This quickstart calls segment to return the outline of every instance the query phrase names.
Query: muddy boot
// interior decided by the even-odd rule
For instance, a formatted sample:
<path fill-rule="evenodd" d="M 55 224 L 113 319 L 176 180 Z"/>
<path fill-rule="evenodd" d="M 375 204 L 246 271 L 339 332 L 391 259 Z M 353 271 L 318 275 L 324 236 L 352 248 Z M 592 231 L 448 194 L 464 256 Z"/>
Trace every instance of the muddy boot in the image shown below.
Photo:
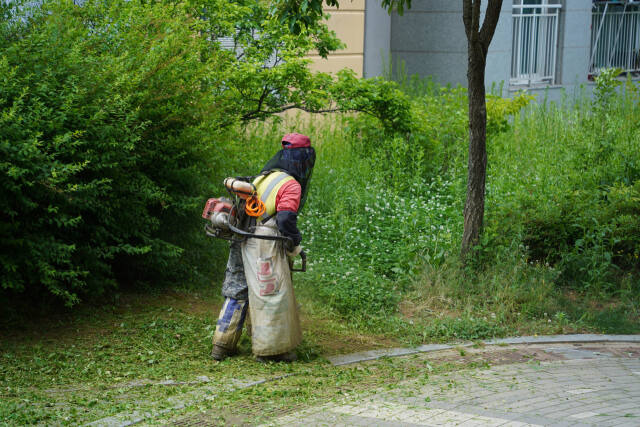
<path fill-rule="evenodd" d="M 235 352 L 229 350 L 224 347 L 218 345 L 214 345 L 211 353 L 211 357 L 215 360 L 217 361 L 221 361 L 234 354 Z"/>

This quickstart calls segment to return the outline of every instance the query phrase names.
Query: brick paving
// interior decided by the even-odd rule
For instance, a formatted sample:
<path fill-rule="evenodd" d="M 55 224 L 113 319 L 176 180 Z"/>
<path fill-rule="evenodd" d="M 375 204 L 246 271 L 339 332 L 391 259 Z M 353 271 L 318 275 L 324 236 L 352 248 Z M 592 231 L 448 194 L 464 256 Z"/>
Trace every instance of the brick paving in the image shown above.
<path fill-rule="evenodd" d="M 379 389 L 365 395 L 354 395 L 332 403 L 291 413 L 273 420 L 265 425 L 310 426 L 417 426 L 449 425 L 472 426 L 640 426 L 640 360 L 637 344 L 628 348 L 603 345 L 591 348 L 579 347 L 570 344 L 552 343 L 541 350 L 560 359 L 500 365 L 486 369 L 469 369 L 422 379 L 405 381 L 392 390 Z"/>

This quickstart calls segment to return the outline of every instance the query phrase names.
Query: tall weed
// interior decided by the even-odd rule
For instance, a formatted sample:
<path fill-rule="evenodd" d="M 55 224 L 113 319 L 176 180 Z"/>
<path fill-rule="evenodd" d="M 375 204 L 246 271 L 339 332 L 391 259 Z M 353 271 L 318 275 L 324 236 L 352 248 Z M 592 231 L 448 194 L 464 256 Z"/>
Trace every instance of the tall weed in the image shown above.
<path fill-rule="evenodd" d="M 527 106 L 533 97 L 521 94 L 511 99 L 488 97 L 488 137 L 489 161 L 485 228 L 476 263 L 463 268 L 456 260 L 462 228 L 467 140 L 466 90 L 440 87 L 413 79 L 399 84 L 411 97 L 413 123 L 410 132 L 393 133 L 375 118 L 363 115 L 336 115 L 318 119 L 297 117 L 256 124 L 246 129 L 243 139 L 251 142 L 251 148 L 238 162 L 240 174 L 253 174 L 278 148 L 282 133 L 297 131 L 310 135 L 318 155 L 307 206 L 300 216 L 303 244 L 309 255 L 309 272 L 296 278 L 305 291 L 328 309 L 358 323 L 401 331 L 410 342 L 431 339 L 473 339 L 513 332 L 508 325 L 550 321 L 550 332 L 562 331 L 569 322 L 599 322 L 598 317 L 587 317 L 588 308 L 567 308 L 558 283 L 605 296 L 624 292 L 632 298 L 637 287 L 638 227 L 638 176 L 634 168 L 638 158 L 636 86 L 627 82 L 625 92 L 607 96 L 607 117 L 600 117 L 595 111 L 605 105 L 583 101 L 563 104 L 543 103 Z M 602 137 L 611 138 L 604 156 Z M 403 317 L 393 317 L 399 308 Z"/>
<path fill-rule="evenodd" d="M 423 172 L 425 160 L 421 151 L 413 148 L 399 137 L 382 139 L 372 151 L 366 148 L 355 130 L 362 124 L 349 116 L 333 117 L 337 122 L 326 120 L 310 121 L 294 120 L 293 124 L 276 126 L 267 123 L 249 128 L 247 138 L 258 145 L 249 162 L 259 164 L 269 158 L 263 147 L 268 146 L 273 153 L 279 148 L 277 143 L 283 132 L 296 130 L 310 135 L 318 153 L 307 204 L 299 218 L 305 250 L 309 253 L 310 268 L 304 279 L 305 285 L 313 288 L 314 295 L 342 314 L 378 317 L 396 312 L 402 294 L 416 273 L 420 271 L 425 259 L 436 263 L 448 256 L 460 231 L 460 222 L 455 213 L 459 208 L 457 199 L 452 196 L 452 182 L 439 176 L 429 178 Z"/>
<path fill-rule="evenodd" d="M 521 238 L 531 262 L 541 262 L 556 266 L 560 272 L 559 283 L 596 293 L 614 294 L 621 290 L 621 279 L 627 272 L 637 279 L 640 223 L 638 189 L 640 185 L 640 171 L 637 166 L 640 159 L 640 114 L 637 85 L 630 81 L 623 83 L 604 72 L 597 82 L 592 103 L 581 102 L 570 105 L 542 104 L 533 106 L 514 123 L 513 127 L 490 144 L 488 188 L 487 238 L 502 242 Z"/>

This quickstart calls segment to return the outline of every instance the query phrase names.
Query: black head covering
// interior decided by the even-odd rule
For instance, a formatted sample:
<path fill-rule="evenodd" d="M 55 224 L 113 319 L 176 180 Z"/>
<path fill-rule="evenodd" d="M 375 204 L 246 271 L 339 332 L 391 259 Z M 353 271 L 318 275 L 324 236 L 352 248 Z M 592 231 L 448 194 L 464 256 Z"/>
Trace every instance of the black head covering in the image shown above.
<path fill-rule="evenodd" d="M 305 136 L 307 143 L 301 142 L 303 135 L 295 134 L 289 134 L 284 137 L 282 142 L 283 148 L 268 161 L 260 173 L 265 173 L 275 170 L 280 170 L 285 172 L 294 177 L 301 186 L 302 190 L 300 204 L 298 210 L 300 212 L 305 203 L 310 181 L 312 174 L 316 156 L 314 148 L 312 147 Z M 285 139 L 291 139 L 291 142 Z"/>

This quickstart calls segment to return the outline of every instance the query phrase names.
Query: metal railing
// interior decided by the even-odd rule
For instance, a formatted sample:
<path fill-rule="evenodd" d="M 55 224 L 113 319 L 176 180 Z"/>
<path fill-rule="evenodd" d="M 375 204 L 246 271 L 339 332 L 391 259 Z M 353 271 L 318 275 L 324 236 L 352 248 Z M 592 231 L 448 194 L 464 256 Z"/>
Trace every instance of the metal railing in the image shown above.
<path fill-rule="evenodd" d="M 636 2 L 600 2 L 593 5 L 591 33 L 591 47 L 589 77 L 597 74 L 602 68 L 619 68 L 626 73 L 640 73 L 640 5 Z"/>
<path fill-rule="evenodd" d="M 528 85 L 540 83 L 554 84 L 556 80 L 556 64 L 558 37 L 559 12 L 562 6 L 558 4 L 543 4 L 531 5 L 513 5 L 513 28 L 511 74 L 510 83 L 514 85 Z"/>

